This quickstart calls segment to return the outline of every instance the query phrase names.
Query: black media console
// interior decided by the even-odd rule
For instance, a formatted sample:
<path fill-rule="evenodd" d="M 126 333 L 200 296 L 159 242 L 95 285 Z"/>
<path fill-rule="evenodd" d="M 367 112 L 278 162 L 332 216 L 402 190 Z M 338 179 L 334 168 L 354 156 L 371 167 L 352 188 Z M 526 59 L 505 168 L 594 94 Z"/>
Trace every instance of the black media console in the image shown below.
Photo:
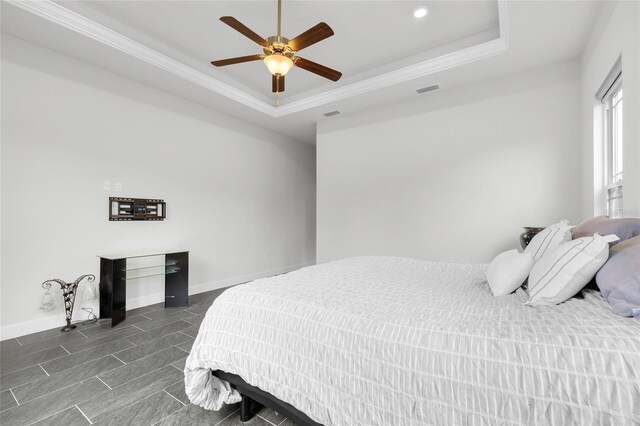
<path fill-rule="evenodd" d="M 111 318 L 112 322 L 112 327 L 123 321 L 126 317 L 126 287 L 130 281 L 147 277 L 165 275 L 165 308 L 188 306 L 188 285 L 189 251 L 180 252 L 156 252 L 139 255 L 119 256 L 100 256 L 100 319 Z M 148 257 L 152 256 L 164 256 L 165 260 L 164 264 L 133 267 L 127 267 L 127 259 Z"/>

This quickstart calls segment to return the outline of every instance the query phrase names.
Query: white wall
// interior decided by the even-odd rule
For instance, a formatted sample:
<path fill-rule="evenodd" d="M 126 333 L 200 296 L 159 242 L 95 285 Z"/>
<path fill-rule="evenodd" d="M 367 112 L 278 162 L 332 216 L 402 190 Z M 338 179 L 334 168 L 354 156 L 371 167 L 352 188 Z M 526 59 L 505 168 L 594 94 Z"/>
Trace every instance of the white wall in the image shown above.
<path fill-rule="evenodd" d="M 602 189 L 604 178 L 603 165 L 602 122 L 601 103 L 595 99 L 595 94 L 618 58 L 622 57 L 624 102 L 623 116 L 624 193 L 623 208 L 625 216 L 640 216 L 640 2 L 634 1 L 606 2 L 588 41 L 581 61 L 582 75 L 582 126 L 584 149 L 583 167 L 584 173 L 584 216 L 606 213 Z"/>
<path fill-rule="evenodd" d="M 3 339 L 64 324 L 60 290 L 55 294 L 58 307 L 54 312 L 39 311 L 42 281 L 56 277 L 69 281 L 84 273 L 99 274 L 98 254 L 116 251 L 139 251 L 165 249 L 190 249 L 190 293 L 199 292 L 285 271 L 315 261 L 315 152 L 314 148 L 104 71 L 5 35 L 2 39 L 2 114 L 1 229 L 2 233 L 1 320 Z M 108 196 L 163 198 L 167 203 L 168 218 L 163 222 L 108 222 Z M 164 301 L 162 278 L 133 281 L 128 288 L 128 308 Z M 76 318 L 87 318 L 79 308 L 98 304 L 85 302 L 82 286 L 76 306 Z M 124 192 L 103 191 L 105 180 L 124 183 Z"/>
<path fill-rule="evenodd" d="M 487 262 L 500 251 L 517 247 L 521 226 L 542 226 L 566 218 L 574 221 L 580 217 L 581 185 L 579 100 L 580 90 L 578 63 L 574 61 L 472 86 L 426 94 L 412 101 L 355 115 L 326 120 L 319 125 L 317 147 L 317 259 L 321 262 L 354 255 L 393 255 L 443 261 L 468 262 Z"/>

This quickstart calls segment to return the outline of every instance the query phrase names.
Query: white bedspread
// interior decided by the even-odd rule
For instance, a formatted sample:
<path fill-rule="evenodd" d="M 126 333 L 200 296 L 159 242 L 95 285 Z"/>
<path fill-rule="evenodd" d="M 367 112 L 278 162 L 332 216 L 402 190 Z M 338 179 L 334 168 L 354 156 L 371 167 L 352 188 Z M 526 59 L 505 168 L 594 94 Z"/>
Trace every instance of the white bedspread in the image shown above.
<path fill-rule="evenodd" d="M 565 425 L 619 425 L 640 424 L 640 321 L 612 314 L 607 303 L 594 291 L 583 291 L 582 298 L 575 298 L 556 307 L 523 307 L 527 295 L 521 290 L 510 296 L 492 297 L 485 280 L 486 265 L 448 264 L 389 257 L 360 257 L 309 267 L 281 276 L 256 281 L 229 289 L 219 296 L 208 311 L 186 363 L 185 374 L 186 393 L 194 404 L 217 410 L 223 402 L 237 402 L 232 392 L 218 391 L 209 370 L 219 369 L 242 376 L 247 382 L 295 406 L 317 422 L 327 425 L 460 425 L 464 424 Z"/>

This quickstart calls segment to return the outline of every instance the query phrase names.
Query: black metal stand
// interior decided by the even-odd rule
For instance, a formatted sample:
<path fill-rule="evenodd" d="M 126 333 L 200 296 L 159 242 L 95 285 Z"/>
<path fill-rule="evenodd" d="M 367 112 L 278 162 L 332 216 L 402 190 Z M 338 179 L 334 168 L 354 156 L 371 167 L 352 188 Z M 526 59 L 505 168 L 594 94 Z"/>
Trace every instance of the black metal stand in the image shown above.
<path fill-rule="evenodd" d="M 71 323 L 77 288 L 81 281 L 87 278 L 88 282 L 93 282 L 96 277 L 92 274 L 86 274 L 79 277 L 71 284 L 59 279 L 53 279 L 45 281 L 42 285 L 44 289 L 46 284 L 50 286 L 52 282 L 58 283 L 63 291 L 64 305 L 65 303 L 66 325 L 60 330 L 64 332 L 72 330 L 77 327 Z"/>

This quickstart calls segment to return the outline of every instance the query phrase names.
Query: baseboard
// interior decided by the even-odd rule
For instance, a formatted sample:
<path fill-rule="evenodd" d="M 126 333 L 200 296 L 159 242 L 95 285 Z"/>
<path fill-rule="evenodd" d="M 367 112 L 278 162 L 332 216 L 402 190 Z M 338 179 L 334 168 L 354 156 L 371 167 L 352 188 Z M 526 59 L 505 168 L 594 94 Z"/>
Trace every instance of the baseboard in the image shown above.
<path fill-rule="evenodd" d="M 300 264 L 277 268 L 245 275 L 232 277 L 205 283 L 189 286 L 189 295 L 197 294 L 247 282 L 262 278 L 273 276 L 299 269 L 303 267 L 315 264 L 315 262 L 306 262 Z M 158 303 L 164 302 L 164 293 L 157 293 L 133 299 L 127 299 L 127 309 L 134 309 Z"/>
<path fill-rule="evenodd" d="M 300 264 L 277 268 L 265 271 L 233 277 L 206 283 L 190 286 L 189 294 L 196 294 L 244 283 L 258 279 L 277 275 L 293 271 L 307 266 L 314 265 L 316 261 L 309 261 Z"/>
<path fill-rule="evenodd" d="M 52 329 L 57 327 L 61 328 L 65 325 L 64 313 L 59 313 L 59 315 L 25 321 L 18 323 L 0 327 L 0 340 L 6 340 L 12 338 L 18 337 L 37 332 Z"/>
<path fill-rule="evenodd" d="M 299 264 L 287 266 L 249 274 L 227 278 L 210 282 L 189 286 L 189 295 L 201 293 L 226 287 L 243 283 L 257 279 L 276 275 L 292 271 L 307 266 L 312 265 L 316 262 L 307 262 Z M 0 340 L 4 340 L 22 336 L 33 333 L 59 327 L 61 328 L 64 324 L 64 318 L 58 313 L 57 315 L 48 317 L 25 321 L 18 323 L 0 327 Z M 127 300 L 127 309 L 133 309 L 158 303 L 164 302 L 164 295 L 162 292 L 133 299 Z"/>

